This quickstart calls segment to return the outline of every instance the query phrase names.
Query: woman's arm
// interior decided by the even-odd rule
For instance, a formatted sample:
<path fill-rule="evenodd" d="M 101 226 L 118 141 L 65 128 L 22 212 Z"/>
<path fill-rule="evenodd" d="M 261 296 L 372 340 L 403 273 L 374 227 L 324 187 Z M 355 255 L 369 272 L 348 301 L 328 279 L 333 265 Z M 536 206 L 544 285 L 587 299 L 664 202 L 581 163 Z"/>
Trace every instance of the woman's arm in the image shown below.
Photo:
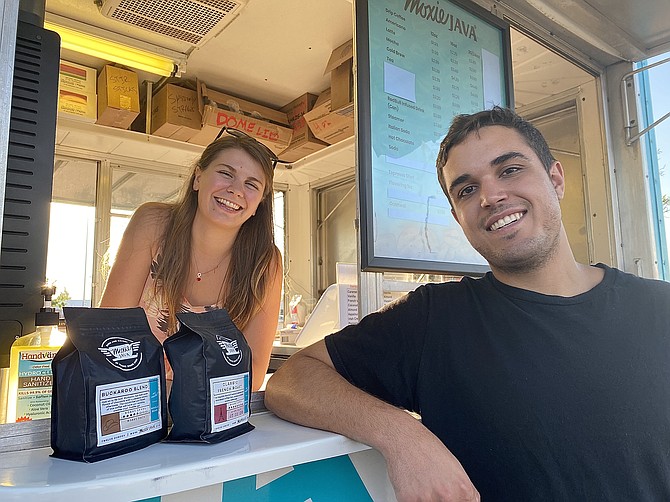
<path fill-rule="evenodd" d="M 158 239 L 161 235 L 167 211 L 165 205 L 154 203 L 147 203 L 139 207 L 133 215 L 125 231 L 113 265 L 100 303 L 100 307 L 135 307 L 139 305 L 143 289 L 147 279 L 151 265 L 152 255 Z"/>
<path fill-rule="evenodd" d="M 283 278 L 283 269 L 279 252 L 271 264 L 270 269 L 273 273 L 265 299 L 259 311 L 249 322 L 243 332 L 247 342 L 252 350 L 253 379 L 252 386 L 252 391 L 258 391 L 262 385 L 268 367 L 274 339 L 277 328 Z"/>

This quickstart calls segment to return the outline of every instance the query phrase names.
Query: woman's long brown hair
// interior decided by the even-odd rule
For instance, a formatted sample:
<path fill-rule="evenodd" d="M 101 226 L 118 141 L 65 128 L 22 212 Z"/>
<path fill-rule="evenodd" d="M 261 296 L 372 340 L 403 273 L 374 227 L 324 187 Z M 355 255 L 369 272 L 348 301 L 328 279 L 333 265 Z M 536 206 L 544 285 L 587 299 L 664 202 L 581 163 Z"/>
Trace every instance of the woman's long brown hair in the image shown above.
<path fill-rule="evenodd" d="M 217 303 L 223 305 L 239 329 L 243 330 L 250 320 L 259 310 L 273 279 L 281 258 L 279 251 L 274 243 L 273 202 L 273 166 L 265 148 L 252 138 L 226 136 L 215 141 L 206 147 L 183 188 L 179 201 L 170 205 L 164 231 L 159 245 L 160 255 L 155 273 L 154 292 L 157 298 L 162 298 L 163 308 L 167 308 L 168 334 L 174 334 L 177 324 L 175 313 L 181 312 L 191 260 L 191 231 L 198 204 L 198 194 L 192 187 L 198 169 L 205 171 L 220 152 L 232 148 L 243 150 L 261 164 L 266 181 L 264 193 L 255 215 L 242 225 L 233 244 L 230 261 Z"/>

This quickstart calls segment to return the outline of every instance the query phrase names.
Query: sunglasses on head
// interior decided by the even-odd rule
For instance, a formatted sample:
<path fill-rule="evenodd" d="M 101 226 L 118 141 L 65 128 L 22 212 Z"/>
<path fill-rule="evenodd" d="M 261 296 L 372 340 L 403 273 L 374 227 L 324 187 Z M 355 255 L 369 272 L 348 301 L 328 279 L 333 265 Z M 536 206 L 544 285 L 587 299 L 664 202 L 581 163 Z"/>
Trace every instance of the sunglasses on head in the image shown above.
<path fill-rule="evenodd" d="M 257 140 L 251 136 L 240 130 L 226 126 L 224 126 L 219 132 L 216 137 L 215 141 L 219 139 L 224 133 L 237 138 L 249 138 L 255 141 L 262 147 L 269 157 L 272 165 L 273 170 L 277 164 L 290 165 L 292 162 L 285 161 L 278 158 L 276 154 L 265 145 Z"/>

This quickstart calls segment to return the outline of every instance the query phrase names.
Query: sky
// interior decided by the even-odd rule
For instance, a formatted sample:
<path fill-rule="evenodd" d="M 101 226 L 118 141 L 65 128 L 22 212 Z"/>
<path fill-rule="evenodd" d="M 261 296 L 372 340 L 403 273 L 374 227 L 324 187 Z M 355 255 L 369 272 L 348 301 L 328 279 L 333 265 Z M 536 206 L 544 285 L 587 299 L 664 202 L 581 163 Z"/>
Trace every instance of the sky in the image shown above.
<path fill-rule="evenodd" d="M 667 90 L 670 79 L 670 61 L 659 66 L 649 70 L 650 83 L 654 120 L 656 120 L 670 111 L 670 94 Z M 659 169 L 667 166 L 670 159 L 670 118 L 655 127 L 655 132 L 658 149 L 661 150 L 659 157 Z M 664 187 L 664 193 L 670 193 L 670 173 L 665 172 L 662 178 L 662 184 Z M 656 61 L 670 57 L 670 53 L 665 54 L 649 60 L 650 64 Z"/>
<path fill-rule="evenodd" d="M 653 119 L 656 120 L 662 117 L 670 111 L 670 94 L 667 90 L 670 83 L 670 61 L 649 70 L 649 80 L 653 113 Z M 659 152 L 658 159 L 659 170 L 661 174 L 660 178 L 661 182 L 661 190 L 663 194 L 670 196 L 670 117 L 655 127 L 655 134 L 657 150 Z M 666 239 L 670 238 L 670 211 L 665 213 L 665 217 Z M 663 59 L 670 58 L 670 53 L 667 53 L 651 59 L 647 62 L 650 64 Z"/>

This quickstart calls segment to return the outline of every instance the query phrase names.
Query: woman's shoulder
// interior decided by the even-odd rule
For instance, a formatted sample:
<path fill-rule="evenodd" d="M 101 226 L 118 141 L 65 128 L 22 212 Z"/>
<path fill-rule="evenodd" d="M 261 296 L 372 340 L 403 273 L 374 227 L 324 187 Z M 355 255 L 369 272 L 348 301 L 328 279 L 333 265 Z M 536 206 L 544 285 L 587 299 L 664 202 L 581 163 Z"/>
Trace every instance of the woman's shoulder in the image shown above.
<path fill-rule="evenodd" d="M 131 221 L 137 229 L 151 233 L 158 231 L 161 233 L 170 216 L 171 210 L 171 206 L 168 204 L 157 202 L 147 202 L 138 207 L 134 213 Z"/>
<path fill-rule="evenodd" d="M 164 223 L 169 217 L 172 205 L 159 202 L 147 202 L 138 207 L 134 212 L 133 219 L 136 219 L 140 223 L 145 223 L 153 225 L 157 223 Z"/>
<path fill-rule="evenodd" d="M 283 258 L 280 251 L 275 244 L 272 254 L 272 258 L 271 258 L 268 270 L 272 273 L 274 273 L 275 277 L 283 277 Z"/>
<path fill-rule="evenodd" d="M 273 249 L 272 254 L 273 254 L 271 262 L 272 265 L 281 269 L 283 265 L 283 258 L 281 252 L 277 246 L 273 244 Z"/>
<path fill-rule="evenodd" d="M 135 211 L 128 226 L 127 233 L 131 234 L 136 242 L 141 241 L 147 242 L 151 245 L 159 239 L 163 232 L 170 215 L 170 205 L 156 202 L 149 202 L 141 205 Z"/>

